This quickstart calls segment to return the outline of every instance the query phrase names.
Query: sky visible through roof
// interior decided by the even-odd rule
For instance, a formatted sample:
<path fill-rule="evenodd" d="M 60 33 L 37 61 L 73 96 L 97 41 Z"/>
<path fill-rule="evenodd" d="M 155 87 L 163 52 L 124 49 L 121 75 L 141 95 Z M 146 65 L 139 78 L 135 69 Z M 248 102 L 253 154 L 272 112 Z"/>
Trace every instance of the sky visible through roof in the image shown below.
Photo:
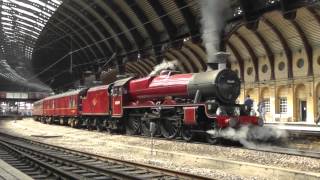
<path fill-rule="evenodd" d="M 0 17 L 1 30 L 0 45 L 0 76 L 8 80 L 20 83 L 25 83 L 27 80 L 21 72 L 25 67 L 26 64 L 30 63 L 35 44 L 42 30 L 49 19 L 61 4 L 63 0 L 0 0 L 0 8 L 1 12 Z M 17 62 L 19 66 L 11 67 L 10 65 L 13 61 Z M 39 84 L 39 88 L 43 89 L 43 85 Z M 36 86 L 38 84 L 32 84 Z"/>

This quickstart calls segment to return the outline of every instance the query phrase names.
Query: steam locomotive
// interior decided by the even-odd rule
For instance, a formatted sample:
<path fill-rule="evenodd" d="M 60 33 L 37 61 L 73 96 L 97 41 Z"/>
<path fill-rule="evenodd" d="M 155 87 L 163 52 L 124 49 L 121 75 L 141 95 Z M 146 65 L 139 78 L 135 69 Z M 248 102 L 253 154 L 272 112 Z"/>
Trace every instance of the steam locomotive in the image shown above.
<path fill-rule="evenodd" d="M 77 127 L 84 126 L 88 128 L 94 128 L 102 130 L 125 132 L 130 135 L 137 134 L 142 134 L 148 136 L 158 134 L 170 139 L 180 136 L 189 142 L 197 133 L 205 134 L 209 142 L 213 143 L 216 142 L 218 135 L 205 133 L 209 130 L 215 130 L 218 134 L 219 130 L 229 127 L 236 128 L 244 124 L 255 125 L 263 125 L 262 119 L 251 115 L 244 105 L 236 104 L 236 100 L 239 96 L 241 83 L 235 72 L 228 69 L 221 69 L 204 72 L 187 74 L 181 74 L 175 71 L 167 70 L 162 71 L 159 75 L 135 79 L 134 77 L 129 77 L 118 80 L 111 84 L 77 90 L 56 95 L 43 99 L 34 103 L 33 110 L 33 115 L 37 120 L 48 123 L 58 122 L 61 124 Z"/>

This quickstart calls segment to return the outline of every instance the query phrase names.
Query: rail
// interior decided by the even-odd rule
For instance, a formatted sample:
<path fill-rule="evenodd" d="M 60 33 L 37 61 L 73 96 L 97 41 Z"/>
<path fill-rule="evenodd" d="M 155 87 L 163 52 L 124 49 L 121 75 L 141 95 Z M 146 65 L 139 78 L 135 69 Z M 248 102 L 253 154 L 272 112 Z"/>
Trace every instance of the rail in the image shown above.
<path fill-rule="evenodd" d="M 74 179 L 95 177 L 103 178 L 128 179 L 210 179 L 210 178 L 173 170 L 127 161 L 78 151 L 62 147 L 47 144 L 36 141 L 9 135 L 1 132 L 0 143 L 13 151 L 17 152 L 20 156 L 29 158 L 33 161 L 49 171 L 54 172 L 57 176 L 66 177 L 69 179 Z"/>

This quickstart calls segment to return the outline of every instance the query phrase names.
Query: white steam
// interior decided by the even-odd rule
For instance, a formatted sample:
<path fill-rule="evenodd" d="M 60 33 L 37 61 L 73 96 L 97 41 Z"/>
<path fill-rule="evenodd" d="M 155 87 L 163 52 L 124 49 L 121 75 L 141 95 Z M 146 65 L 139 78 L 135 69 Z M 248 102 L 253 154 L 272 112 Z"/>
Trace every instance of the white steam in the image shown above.
<path fill-rule="evenodd" d="M 201 11 L 202 19 L 201 17 L 202 31 L 202 38 L 204 41 L 206 49 L 208 56 L 208 60 L 214 60 L 214 56 L 219 50 L 219 46 L 221 39 L 220 40 L 221 33 L 224 27 L 228 12 L 229 4 L 229 0 L 202 0 L 198 2 L 200 2 Z"/>
<path fill-rule="evenodd" d="M 152 76 L 157 75 L 163 70 L 176 70 L 178 65 L 178 61 L 177 60 L 171 61 L 167 61 L 164 59 L 162 63 L 157 65 L 154 67 L 152 72 L 150 72 L 149 76 Z"/>
<path fill-rule="evenodd" d="M 220 131 L 210 130 L 206 132 L 212 135 L 216 135 L 218 137 L 222 137 L 222 138 L 231 140 L 239 142 L 244 146 L 248 148 L 254 148 L 261 147 L 261 142 L 263 142 L 279 140 L 287 139 L 288 135 L 286 131 L 277 128 L 267 127 L 251 126 L 253 127 L 247 126 L 241 126 L 239 129 L 229 128 L 224 129 Z M 255 143 L 258 142 L 260 143 Z"/>

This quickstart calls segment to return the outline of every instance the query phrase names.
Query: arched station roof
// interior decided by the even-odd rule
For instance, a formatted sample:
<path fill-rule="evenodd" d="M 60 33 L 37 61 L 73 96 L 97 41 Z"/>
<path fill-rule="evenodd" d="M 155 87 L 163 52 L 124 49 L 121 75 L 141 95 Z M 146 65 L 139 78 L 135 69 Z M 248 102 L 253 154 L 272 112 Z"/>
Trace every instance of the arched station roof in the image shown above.
<path fill-rule="evenodd" d="M 42 30 L 37 35 L 36 41 L 32 41 L 31 57 L 32 67 L 35 73 L 29 79 L 39 78 L 45 83 L 54 87 L 68 86 L 73 81 L 81 78 L 86 71 L 96 72 L 112 67 L 118 64 L 125 64 L 126 71 L 140 76 L 145 76 L 152 70 L 153 66 L 159 63 L 164 59 L 178 61 L 180 72 L 198 72 L 206 69 L 206 51 L 201 39 L 201 26 L 200 22 L 201 16 L 199 0 L 161 0 L 157 1 L 151 0 L 72 0 L 54 1 L 40 0 L 45 4 L 37 5 L 42 11 L 37 14 L 48 22 L 40 22 L 46 26 L 42 27 L 34 26 Z M 290 10 L 297 12 L 293 18 L 289 19 L 285 16 L 284 4 L 291 4 L 286 0 L 265 0 L 253 1 L 261 5 L 257 9 L 259 18 L 255 19 L 256 28 L 248 27 L 252 22 L 246 18 L 242 4 L 242 0 L 233 0 L 231 4 L 234 16 L 230 17 L 223 40 L 226 50 L 231 53 L 230 62 L 238 62 L 243 76 L 243 62 L 249 58 L 253 60 L 256 68 L 258 68 L 258 58 L 266 55 L 271 65 L 274 60 L 274 55 L 283 51 L 286 57 L 290 60 L 293 49 L 298 48 L 305 48 L 309 53 L 311 45 L 317 39 L 319 22 L 319 15 L 317 2 L 313 0 L 307 1 L 291 1 L 293 5 Z M 55 12 L 44 8 L 50 3 L 55 3 Z M 2 0 L 2 4 L 11 3 L 18 0 Z M 44 12 L 53 14 L 47 19 Z M 35 10 L 29 9 L 33 14 Z M 33 39 L 31 35 L 28 39 Z M 35 6 L 34 2 L 30 3 Z"/>
<path fill-rule="evenodd" d="M 51 90 L 39 81 L 35 80 L 31 82 L 27 80 L 30 75 L 30 64 L 34 47 L 37 40 L 47 22 L 58 7 L 63 2 L 60 0 L 0 0 L 0 31 L 0 72 L 1 82 L 8 85 L 7 81 L 17 85 L 17 87 L 24 87 L 28 89 L 47 90 Z M 3 88 L 7 90 L 7 87 Z"/>

